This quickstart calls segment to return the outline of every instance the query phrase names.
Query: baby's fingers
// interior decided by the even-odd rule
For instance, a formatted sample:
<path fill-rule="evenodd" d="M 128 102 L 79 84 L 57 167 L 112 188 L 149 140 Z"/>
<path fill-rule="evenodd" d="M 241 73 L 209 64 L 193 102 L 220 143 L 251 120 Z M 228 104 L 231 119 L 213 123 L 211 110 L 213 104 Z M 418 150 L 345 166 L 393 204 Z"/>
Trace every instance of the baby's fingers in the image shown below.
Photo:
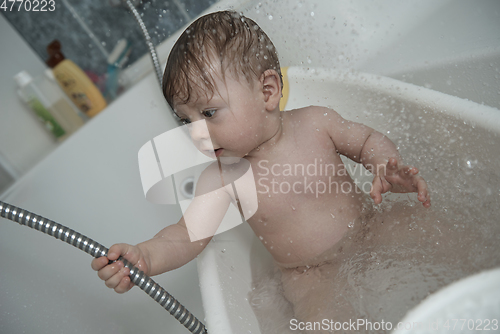
<path fill-rule="evenodd" d="M 429 208 L 431 205 L 430 197 L 430 193 L 428 191 L 427 185 L 424 179 L 420 177 L 419 177 L 416 184 L 418 195 L 417 197 L 420 202 L 425 206 L 423 207 Z"/>
<path fill-rule="evenodd" d="M 117 274 L 124 268 L 124 266 L 123 262 L 119 261 L 106 265 L 106 266 L 99 270 L 98 271 L 98 277 L 102 280 L 106 281 L 106 285 L 108 285 L 107 282 L 109 280 Z M 118 282 L 115 283 L 118 284 Z"/>
<path fill-rule="evenodd" d="M 396 158 L 392 157 L 391 159 L 390 157 L 387 163 L 387 167 L 390 169 L 397 169 L 398 167 L 398 162 Z"/>
<path fill-rule="evenodd" d="M 91 266 L 94 271 L 98 271 L 103 268 L 107 265 L 109 261 L 108 258 L 103 256 L 103 257 L 96 258 L 91 262 Z"/>
<path fill-rule="evenodd" d="M 127 274 L 127 276 L 122 278 L 120 282 L 114 289 L 117 293 L 124 293 L 130 290 L 134 285 L 131 281 L 129 276 Z"/>
<path fill-rule="evenodd" d="M 130 245 L 122 243 L 120 244 L 115 244 L 111 246 L 108 252 L 108 258 L 112 261 L 116 261 L 121 255 L 125 256 L 129 250 L 130 249 Z M 130 261 L 134 261 L 134 259 L 126 258 Z"/>
<path fill-rule="evenodd" d="M 419 172 L 418 168 L 410 166 L 404 166 L 400 169 L 400 173 L 401 177 L 406 178 L 411 178 L 418 174 Z"/>
<path fill-rule="evenodd" d="M 130 277 L 129 279 L 130 270 L 124 266 L 124 264 L 120 261 L 118 261 L 106 266 L 102 269 L 98 271 L 98 277 L 105 281 L 105 284 L 108 288 L 115 289 L 116 292 L 121 293 L 128 291 L 134 285 L 130 286 Z"/>
<path fill-rule="evenodd" d="M 134 285 L 130 286 L 130 278 L 128 277 L 130 273 L 129 269 L 125 267 L 122 267 L 117 273 L 107 280 L 105 281 L 105 285 L 109 288 L 113 289 L 118 293 L 123 293 L 129 290 Z"/>
<path fill-rule="evenodd" d="M 382 181 L 380 177 L 375 177 L 372 183 L 372 186 L 370 192 L 370 196 L 373 200 L 375 204 L 380 204 L 382 201 L 382 193 L 384 192 L 384 188 L 382 184 Z"/>

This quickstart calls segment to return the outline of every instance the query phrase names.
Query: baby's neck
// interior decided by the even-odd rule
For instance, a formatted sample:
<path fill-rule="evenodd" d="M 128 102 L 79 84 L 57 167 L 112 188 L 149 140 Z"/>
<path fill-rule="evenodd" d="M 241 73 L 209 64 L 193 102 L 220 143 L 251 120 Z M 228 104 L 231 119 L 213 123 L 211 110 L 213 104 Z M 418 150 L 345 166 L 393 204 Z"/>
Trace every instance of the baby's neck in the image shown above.
<path fill-rule="evenodd" d="M 247 154 L 247 157 L 251 158 L 258 157 L 264 154 L 268 154 L 270 150 L 274 149 L 274 148 L 280 141 L 284 135 L 283 130 L 282 116 L 281 116 L 283 112 L 278 111 L 272 115 L 275 116 L 269 121 L 269 126 L 267 126 L 265 131 L 267 135 L 263 139 L 260 144 Z"/>

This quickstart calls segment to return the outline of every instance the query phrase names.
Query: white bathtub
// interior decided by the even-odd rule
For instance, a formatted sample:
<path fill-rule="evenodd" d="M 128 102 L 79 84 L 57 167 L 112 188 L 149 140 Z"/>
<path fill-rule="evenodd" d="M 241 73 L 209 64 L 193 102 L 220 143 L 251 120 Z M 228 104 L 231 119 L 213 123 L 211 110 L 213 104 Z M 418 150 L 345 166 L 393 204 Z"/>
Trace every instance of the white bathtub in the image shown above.
<path fill-rule="evenodd" d="M 288 78 L 290 85 L 290 95 L 286 110 L 308 105 L 318 105 L 332 107 L 346 118 L 368 124 L 390 137 L 398 146 L 401 153 L 407 163 L 419 166 L 421 173 L 427 180 L 431 189 L 434 209 L 440 211 L 450 207 L 450 202 L 460 201 L 465 205 L 470 205 L 472 210 L 477 210 L 478 203 L 488 203 L 491 213 L 488 218 L 497 220 L 499 212 L 500 193 L 497 186 L 500 179 L 500 173 L 494 168 L 485 168 L 485 166 L 500 166 L 500 110 L 385 77 L 362 73 L 342 72 L 334 70 L 295 68 L 288 69 Z M 217 333 L 260 333 L 259 326 L 248 300 L 256 275 L 272 266 L 272 259 L 247 225 L 243 225 L 215 237 L 204 252 L 198 258 L 200 283 L 208 328 Z M 465 190 L 469 199 L 464 201 L 457 193 L 461 183 L 466 184 L 476 177 L 486 177 L 487 182 Z M 442 183 L 449 172 L 456 173 L 456 183 Z M 490 196 L 483 201 L 478 197 L 491 190 Z M 483 169 L 487 170 L 488 176 L 480 175 Z M 500 303 L 495 298 L 494 302 L 500 311 Z M 478 164 L 479 172 L 470 164 Z M 493 188 L 487 189 L 488 181 Z M 357 176 L 358 183 L 364 181 Z"/>

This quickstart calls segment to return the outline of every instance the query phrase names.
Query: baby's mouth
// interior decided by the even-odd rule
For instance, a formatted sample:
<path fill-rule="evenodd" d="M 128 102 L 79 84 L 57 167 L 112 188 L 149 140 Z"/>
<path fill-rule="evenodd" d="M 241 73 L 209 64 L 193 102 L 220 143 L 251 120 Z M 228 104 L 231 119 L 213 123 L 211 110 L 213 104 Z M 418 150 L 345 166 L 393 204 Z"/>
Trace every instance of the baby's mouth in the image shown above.
<path fill-rule="evenodd" d="M 222 154 L 224 149 L 222 148 L 217 148 L 219 149 L 215 149 L 215 156 L 218 157 Z"/>

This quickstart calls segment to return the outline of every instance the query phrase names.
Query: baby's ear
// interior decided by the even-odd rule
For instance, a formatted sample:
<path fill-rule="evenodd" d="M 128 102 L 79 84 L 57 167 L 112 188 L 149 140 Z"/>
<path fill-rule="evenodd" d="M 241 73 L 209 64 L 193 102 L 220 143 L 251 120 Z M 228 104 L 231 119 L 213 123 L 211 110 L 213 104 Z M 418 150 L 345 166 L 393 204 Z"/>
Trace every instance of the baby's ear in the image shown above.
<path fill-rule="evenodd" d="M 279 102 L 281 97 L 281 93 L 280 78 L 278 73 L 274 70 L 269 69 L 264 72 L 261 77 L 262 89 L 263 89 L 264 99 L 266 106 L 266 110 L 273 111 L 279 106 Z"/>

